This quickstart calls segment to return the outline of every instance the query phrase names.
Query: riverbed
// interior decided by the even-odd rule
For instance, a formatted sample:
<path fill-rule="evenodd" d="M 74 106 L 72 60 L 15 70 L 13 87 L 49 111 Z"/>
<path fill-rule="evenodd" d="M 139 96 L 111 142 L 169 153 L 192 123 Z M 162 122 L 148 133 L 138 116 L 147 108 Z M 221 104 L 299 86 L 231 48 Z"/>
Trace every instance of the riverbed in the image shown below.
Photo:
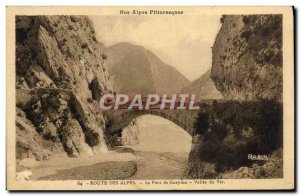
<path fill-rule="evenodd" d="M 155 180 L 166 179 L 185 179 L 185 174 L 191 142 L 191 137 L 182 129 L 170 121 L 150 115 L 146 115 L 137 119 L 140 135 L 140 144 L 133 146 L 125 146 L 115 147 L 108 152 L 86 157 L 70 158 L 65 155 L 60 155 L 44 162 L 30 163 L 31 167 L 21 168 L 17 171 L 30 170 L 32 173 L 31 180 L 110 180 L 117 179 L 140 180 L 151 179 Z"/>
<path fill-rule="evenodd" d="M 171 179 L 185 179 L 186 177 L 185 171 L 186 171 L 187 162 L 188 154 L 186 153 L 181 153 L 159 152 L 136 152 L 135 155 L 136 156 L 137 170 L 133 176 L 128 178 L 134 180 L 146 180 L 150 179 L 154 180 Z"/>

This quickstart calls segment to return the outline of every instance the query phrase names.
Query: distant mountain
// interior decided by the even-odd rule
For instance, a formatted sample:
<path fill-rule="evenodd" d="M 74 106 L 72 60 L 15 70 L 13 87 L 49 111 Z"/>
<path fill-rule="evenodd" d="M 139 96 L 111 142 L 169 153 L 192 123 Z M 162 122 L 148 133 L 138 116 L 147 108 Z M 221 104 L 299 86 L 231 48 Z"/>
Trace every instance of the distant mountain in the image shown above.
<path fill-rule="evenodd" d="M 118 44 L 105 48 L 104 52 L 107 56 L 108 71 L 112 82 L 114 90 L 118 93 L 129 93 L 127 94 L 136 93 L 146 94 L 150 93 L 167 94 L 179 92 L 183 87 L 188 85 L 189 81 L 179 72 L 171 66 L 166 64 L 159 59 L 154 53 L 148 50 L 141 46 L 135 45 L 128 43 L 118 43 Z"/>
<path fill-rule="evenodd" d="M 216 89 L 215 85 L 212 80 L 210 76 L 211 74 L 211 69 L 208 70 L 208 71 L 199 78 L 187 86 L 183 88 L 181 92 L 191 94 L 196 94 L 197 97 L 201 99 L 220 99 L 222 98 L 222 94 Z"/>

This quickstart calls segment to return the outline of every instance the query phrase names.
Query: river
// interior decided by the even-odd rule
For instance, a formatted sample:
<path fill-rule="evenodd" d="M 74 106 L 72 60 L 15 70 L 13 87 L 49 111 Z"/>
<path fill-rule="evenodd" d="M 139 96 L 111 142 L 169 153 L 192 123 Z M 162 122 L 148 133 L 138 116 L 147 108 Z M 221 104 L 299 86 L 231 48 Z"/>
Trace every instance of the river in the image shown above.
<path fill-rule="evenodd" d="M 150 179 L 154 180 L 169 179 L 181 179 L 185 178 L 185 173 L 187 162 L 187 153 L 183 153 L 157 152 L 137 152 L 135 153 L 137 160 L 137 170 L 134 176 L 133 176 L 128 179 L 139 180 L 143 180 Z"/>
<path fill-rule="evenodd" d="M 184 130 L 173 123 L 165 119 L 158 117 L 149 115 L 145 115 L 137 119 L 139 129 L 140 137 L 140 143 L 136 146 L 131 147 L 135 151 L 134 155 L 136 156 L 137 167 L 137 171 L 134 176 L 133 176 L 128 179 L 134 179 L 138 180 L 149 179 L 157 180 L 162 179 L 181 179 L 185 177 L 185 172 L 187 164 L 188 156 L 191 146 L 191 137 Z"/>

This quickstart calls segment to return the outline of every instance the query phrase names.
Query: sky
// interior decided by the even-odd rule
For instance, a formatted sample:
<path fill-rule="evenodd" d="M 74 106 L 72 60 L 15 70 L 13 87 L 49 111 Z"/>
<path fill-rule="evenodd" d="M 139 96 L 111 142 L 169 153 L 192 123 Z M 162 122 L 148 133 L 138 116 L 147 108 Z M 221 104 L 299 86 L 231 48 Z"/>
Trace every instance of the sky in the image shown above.
<path fill-rule="evenodd" d="M 164 62 L 174 67 L 185 76 L 188 80 L 192 81 L 197 79 L 211 67 L 212 59 L 212 47 L 216 36 L 221 26 L 220 19 L 221 15 L 156 15 L 152 16 L 148 15 L 140 16 L 134 16 L 130 15 L 126 16 L 118 16 L 91 16 L 95 29 L 98 40 L 108 46 L 121 42 L 128 42 L 134 44 L 140 45 L 153 52 Z"/>

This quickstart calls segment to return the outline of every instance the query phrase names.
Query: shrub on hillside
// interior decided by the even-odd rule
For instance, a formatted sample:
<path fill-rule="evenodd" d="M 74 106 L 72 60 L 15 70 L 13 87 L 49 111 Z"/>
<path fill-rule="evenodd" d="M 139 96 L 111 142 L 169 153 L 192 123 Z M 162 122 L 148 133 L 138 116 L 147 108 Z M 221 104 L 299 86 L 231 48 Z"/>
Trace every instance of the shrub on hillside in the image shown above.
<path fill-rule="evenodd" d="M 85 134 L 86 143 L 90 144 L 88 145 L 92 147 L 97 145 L 99 143 L 100 139 L 100 137 L 98 133 L 96 132 L 89 131 L 85 133 Z"/>
<path fill-rule="evenodd" d="M 201 135 L 204 137 L 203 142 L 197 151 L 197 155 L 199 159 L 205 162 L 216 164 L 216 171 L 222 171 L 230 169 L 235 169 L 242 166 L 247 166 L 252 163 L 248 159 L 248 154 L 267 154 L 283 146 L 282 145 L 282 105 L 275 101 L 250 101 L 246 102 L 231 101 L 223 103 L 214 103 L 208 112 L 204 113 L 199 112 L 197 120 L 194 126 L 196 133 Z M 245 135 L 246 130 L 250 130 L 252 134 Z"/>

